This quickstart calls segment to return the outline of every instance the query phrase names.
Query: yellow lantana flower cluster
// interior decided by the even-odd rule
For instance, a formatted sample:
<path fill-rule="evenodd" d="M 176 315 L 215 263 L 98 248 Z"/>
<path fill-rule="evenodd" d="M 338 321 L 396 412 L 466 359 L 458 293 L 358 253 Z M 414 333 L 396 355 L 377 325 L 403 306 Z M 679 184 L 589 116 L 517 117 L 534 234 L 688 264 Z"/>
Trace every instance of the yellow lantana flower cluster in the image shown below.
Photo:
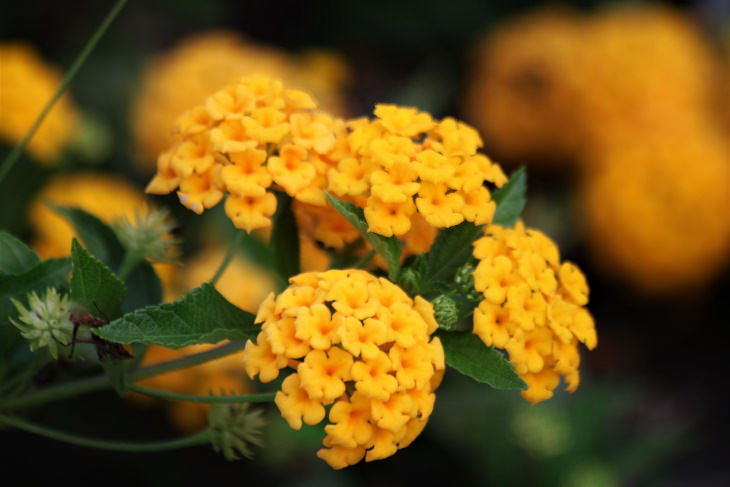
<path fill-rule="evenodd" d="M 226 195 L 225 211 L 236 227 L 248 231 L 269 226 L 277 205 L 276 196 L 269 190 L 280 189 L 298 200 L 324 206 L 325 172 L 329 165 L 324 156 L 335 144 L 334 128 L 338 121 L 326 113 L 315 111 L 316 104 L 309 95 L 301 91 L 284 88 L 281 82 L 263 76 L 246 77 L 208 97 L 203 103 L 192 108 L 178 118 L 175 124 L 176 142 L 158 157 L 157 173 L 147 187 L 147 193 L 166 194 L 176 189 L 182 204 L 198 214 L 214 206 Z"/>
<path fill-rule="evenodd" d="M 377 118 L 352 120 L 337 136 L 342 146 L 334 160 L 337 164 L 329 170 L 327 175 L 329 191 L 340 198 L 350 200 L 363 208 L 370 231 L 386 236 L 404 236 L 412 229 L 414 218 L 422 217 L 431 227 L 444 228 L 454 226 L 466 220 L 479 224 L 489 223 L 496 208 L 484 183 L 488 182 L 500 186 L 506 182 L 506 177 L 499 166 L 493 163 L 484 155 L 477 152 L 482 145 L 481 137 L 473 128 L 452 118 L 434 120 L 431 115 L 413 108 L 379 103 L 374 111 Z"/>
<path fill-rule="evenodd" d="M 247 75 L 263 75 L 283 80 L 287 85 L 305 89 L 314 94 L 324 108 L 334 113 L 341 113 L 344 109 L 342 92 L 348 78 L 349 71 L 345 63 L 336 56 L 326 51 L 306 53 L 300 57 L 294 57 L 277 48 L 254 43 L 233 32 L 222 30 L 215 30 L 200 33 L 182 40 L 170 49 L 152 58 L 142 73 L 134 102 L 131 117 L 132 126 L 139 162 L 147 168 L 153 169 L 158 154 L 174 143 L 174 134 L 169 130 L 177 117 L 186 110 L 202 102 L 212 93 Z"/>
<path fill-rule="evenodd" d="M 59 176 L 52 179 L 42 188 L 31 204 L 29 212 L 30 225 L 35 234 L 32 246 L 42 258 L 64 257 L 70 255 L 72 238 L 75 233 L 70 223 L 50 208 L 48 204 L 77 207 L 93 214 L 109 225 L 119 218 L 133 219 L 135 211 L 140 212 L 149 204 L 144 194 L 130 182 L 121 177 L 93 172 L 81 172 Z"/>
<path fill-rule="evenodd" d="M 12 144 L 17 144 L 23 138 L 46 104 L 57 90 L 61 82 L 61 74 L 56 68 L 49 66 L 31 46 L 18 42 L 2 42 L 0 46 L 0 60 L 2 64 L 0 71 L 0 139 Z M 44 119 L 37 131 L 28 144 L 27 149 L 34 158 L 43 163 L 50 165 L 70 141 L 78 124 L 77 110 L 69 96 L 63 95 Z"/>
<path fill-rule="evenodd" d="M 260 307 L 256 321 L 263 324 L 255 343 L 247 341 L 244 357 L 246 370 L 251 378 L 258 376 L 263 383 L 278 378 L 280 370 L 289 367 L 296 371 L 285 378 L 275 400 L 282 415 L 293 429 L 299 430 L 303 424 L 316 425 L 328 417 L 323 448 L 317 454 L 336 470 L 357 463 L 364 457 L 366 461 L 382 459 L 409 445 L 424 428 L 434 406 L 436 388 L 444 370 L 444 353 L 439 339 L 429 337 L 438 328 L 430 303 L 419 297 L 411 299 L 395 284 L 361 270 L 331 270 L 301 274 L 290 279 L 291 285 L 277 297 L 272 293 Z"/>
<path fill-rule="evenodd" d="M 520 220 L 513 229 L 491 224 L 485 228 L 485 236 L 475 242 L 473 255 L 480 261 L 473 273 L 475 289 L 482 294 L 483 299 L 475 310 L 473 331 L 486 345 L 505 349 L 516 371 L 529 387 L 520 394 L 533 404 L 550 398 L 563 375 L 567 391 L 574 391 L 579 385 L 579 362 L 578 342 L 582 342 L 591 350 L 597 345 L 597 337 L 592 316 L 585 307 L 588 301 L 589 290 L 585 277 L 577 266 L 569 262 L 560 262 L 558 247 L 540 231 L 526 228 Z"/>

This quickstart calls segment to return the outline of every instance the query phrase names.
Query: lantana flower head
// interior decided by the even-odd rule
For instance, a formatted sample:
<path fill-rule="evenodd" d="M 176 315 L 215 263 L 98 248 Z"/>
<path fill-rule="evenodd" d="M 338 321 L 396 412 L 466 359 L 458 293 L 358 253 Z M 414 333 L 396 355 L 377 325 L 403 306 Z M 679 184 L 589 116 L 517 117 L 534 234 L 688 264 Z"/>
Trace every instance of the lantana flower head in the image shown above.
<path fill-rule="evenodd" d="M 430 303 L 419 297 L 412 299 L 395 284 L 361 270 L 330 270 L 300 274 L 290 279 L 290 286 L 278 296 L 271 294 L 261 306 L 256 320 L 262 327 L 257 339 L 246 344 L 244 359 L 246 370 L 250 377 L 266 382 L 276 379 L 283 369 L 295 369 L 284 380 L 275 400 L 282 415 L 293 429 L 299 430 L 303 424 L 315 425 L 326 419 L 324 446 L 317 454 L 336 470 L 357 463 L 364 457 L 366 461 L 382 459 L 409 445 L 421 432 L 431 414 L 435 399 L 434 391 L 444 371 L 444 353 L 439 339 L 430 337 L 437 327 Z"/>
<path fill-rule="evenodd" d="M 424 223 L 433 229 L 432 236 L 441 228 L 447 228 L 468 220 L 480 225 L 490 222 L 496 206 L 492 200 L 486 183 L 501 186 L 507 181 L 500 167 L 476 151 L 482 146 L 482 140 L 474 129 L 463 123 L 451 118 L 436 120 L 429 114 L 410 107 L 385 104 L 378 104 L 374 111 L 376 118 L 350 120 L 336 132 L 338 149 L 329 155 L 333 165 L 327 170 L 327 188 L 333 195 L 363 208 L 370 231 L 385 236 L 396 236 L 408 241 L 408 232 Z"/>
<path fill-rule="evenodd" d="M 529 387 L 521 395 L 533 404 L 551 398 L 562 376 L 565 380 L 567 390 L 574 391 L 579 385 L 579 365 L 578 342 L 592 350 L 597 344 L 597 337 L 592 317 L 586 308 L 589 291 L 586 279 L 578 267 L 569 262 L 560 262 L 558 249 L 550 239 L 539 231 L 527 228 L 520 220 L 513 229 L 491 224 L 485 228 L 485 235 L 474 243 L 474 256 L 480 261 L 473 272 L 475 289 L 481 293 L 482 300 L 474 312 L 474 332 L 486 345 L 505 349 L 516 371 Z"/>
<path fill-rule="evenodd" d="M 279 190 L 302 202 L 324 205 L 324 175 L 331 162 L 325 156 L 335 145 L 334 129 L 342 122 L 323 112 L 318 112 L 314 101 L 306 92 L 285 88 L 280 81 L 260 76 L 249 76 L 212 94 L 201 104 L 182 114 L 175 123 L 175 140 L 172 146 L 159 156 L 157 173 L 147 187 L 148 193 L 165 194 L 176 190 L 182 204 L 198 214 L 214 206 L 226 196 L 225 211 L 236 227 L 249 231 L 270 226 L 277 204 L 273 191 Z"/>

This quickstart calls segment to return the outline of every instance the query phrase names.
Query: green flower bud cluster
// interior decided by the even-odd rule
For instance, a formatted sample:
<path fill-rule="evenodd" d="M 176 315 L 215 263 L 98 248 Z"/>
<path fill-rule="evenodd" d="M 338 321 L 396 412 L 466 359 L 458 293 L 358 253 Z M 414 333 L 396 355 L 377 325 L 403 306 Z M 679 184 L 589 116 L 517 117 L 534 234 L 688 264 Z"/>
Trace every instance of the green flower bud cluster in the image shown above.
<path fill-rule="evenodd" d="M 14 299 L 11 299 L 19 314 L 18 320 L 10 320 L 20 331 L 22 336 L 30 341 L 30 350 L 34 351 L 47 346 L 53 359 L 57 359 L 59 347 L 67 347 L 71 345 L 74 325 L 70 318 L 71 317 L 69 297 L 59 293 L 54 289 L 48 288 L 42 298 L 34 292 L 28 294 L 29 309 L 25 307 L 22 303 Z"/>
<path fill-rule="evenodd" d="M 474 279 L 473 274 L 475 267 L 472 262 L 468 262 L 456 270 L 454 280 L 460 292 L 469 299 L 475 301 L 481 300 L 481 296 L 479 292 L 474 289 Z"/>
<path fill-rule="evenodd" d="M 440 327 L 446 330 L 454 330 L 459 317 L 459 311 L 458 306 L 454 299 L 447 295 L 439 295 L 432 303 L 434 307 L 434 316 Z"/>
<path fill-rule="evenodd" d="M 139 256 L 145 257 L 154 261 L 163 262 L 171 261 L 170 249 L 179 241 L 170 235 L 176 225 L 166 209 L 146 210 L 139 212 L 135 211 L 133 221 L 127 218 L 117 221 L 114 226 L 118 237 L 125 249 Z"/>
<path fill-rule="evenodd" d="M 262 415 L 262 410 L 258 409 L 254 410 L 249 409 L 249 404 L 244 404 L 216 404 L 211 406 L 209 412 L 209 426 L 212 434 L 211 441 L 216 452 L 221 452 L 227 460 L 236 460 L 240 458 L 239 454 L 250 459 L 254 456 L 250 445 L 264 446 L 260 435 L 266 422 Z"/>

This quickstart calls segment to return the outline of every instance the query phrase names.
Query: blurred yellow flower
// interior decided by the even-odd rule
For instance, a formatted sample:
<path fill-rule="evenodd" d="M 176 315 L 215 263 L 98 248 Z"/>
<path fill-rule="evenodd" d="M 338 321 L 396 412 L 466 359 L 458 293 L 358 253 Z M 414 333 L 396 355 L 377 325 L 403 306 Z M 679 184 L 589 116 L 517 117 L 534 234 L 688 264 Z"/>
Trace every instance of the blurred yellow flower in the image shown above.
<path fill-rule="evenodd" d="M 563 10 L 539 10 L 500 27 L 475 50 L 473 76 L 463 105 L 468 119 L 484 132 L 487 145 L 497 155 L 513 162 L 555 163 L 576 162 L 588 167 L 595 159 L 590 153 L 602 151 L 605 146 L 620 145 L 625 139 L 640 138 L 645 134 L 679 122 L 687 116 L 708 116 L 728 88 L 718 89 L 721 85 L 718 61 L 713 50 L 689 16 L 666 6 L 652 5 L 616 5 L 606 7 L 592 15 L 582 15 Z"/>
<path fill-rule="evenodd" d="M 0 42 L 0 121 L 0 139 L 12 144 L 17 144 L 25 135 L 46 104 L 52 97 L 60 85 L 62 76 L 56 68 L 47 64 L 32 46 L 20 42 Z M 71 140 L 78 125 L 78 113 L 69 95 L 66 94 L 59 99 L 44 120 L 27 146 L 28 152 L 41 163 L 48 164 L 53 163 L 63 149 Z"/>
<path fill-rule="evenodd" d="M 70 223 L 51 209 L 48 204 L 77 207 L 96 216 L 106 223 L 111 225 L 117 220 L 124 218 L 133 222 L 136 214 L 143 214 L 151 207 L 149 199 L 128 181 L 119 176 L 89 172 L 81 172 L 56 176 L 39 192 L 30 206 L 28 215 L 31 228 L 34 234 L 32 246 L 41 258 L 64 257 L 70 255 L 72 238 L 76 235 Z M 175 280 L 176 265 L 167 263 L 155 263 L 154 267 L 162 282 L 165 293 L 169 298 L 172 284 Z"/>
<path fill-rule="evenodd" d="M 622 144 L 595 154 L 597 170 L 586 177 L 579 205 L 588 243 L 596 264 L 607 273 L 624 279 L 640 290 L 650 294 L 671 294 L 699 289 L 724 269 L 730 257 L 730 147 L 716 127 L 701 124 L 696 126 L 691 125 L 679 136 L 673 133 Z"/>
<path fill-rule="evenodd" d="M 137 382 L 140 386 L 173 393 L 198 395 L 242 395 L 250 392 L 250 386 L 243 370 L 240 352 L 192 367 L 160 375 Z M 186 432 L 199 431 L 207 426 L 209 405 L 182 401 L 169 401 L 168 411 L 171 422 L 180 430 Z M 149 346 L 140 365 L 147 366 L 180 358 L 189 355 L 206 351 L 219 345 L 195 345 L 174 350 L 155 345 Z M 133 393 L 129 398 L 139 403 L 151 403 L 148 397 Z"/>
<path fill-rule="evenodd" d="M 39 192 L 30 206 L 29 213 L 30 225 L 35 234 L 32 245 L 42 258 L 61 257 L 70 255 L 72 238 L 75 234 L 71 225 L 62 217 L 47 206 L 48 203 L 79 208 L 93 214 L 108 224 L 121 217 L 134 221 L 135 211 L 141 212 L 148 206 L 149 201 L 142 192 L 122 177 L 89 172 L 61 175 L 54 178 Z"/>
<path fill-rule="evenodd" d="M 246 75 L 263 75 L 284 80 L 288 86 L 301 87 L 315 94 L 324 108 L 336 113 L 344 112 L 342 92 L 349 78 L 349 68 L 339 57 L 326 51 L 313 51 L 304 53 L 299 59 L 275 48 L 253 43 L 232 32 L 224 31 L 209 31 L 184 39 L 170 50 L 160 54 L 151 60 L 143 72 L 133 105 L 131 120 L 140 165 L 152 169 L 159 153 L 169 147 L 174 141 L 171 127 L 178 116 L 201 103 L 211 94 Z M 208 116 L 206 111 L 199 111 L 192 115 Z"/>

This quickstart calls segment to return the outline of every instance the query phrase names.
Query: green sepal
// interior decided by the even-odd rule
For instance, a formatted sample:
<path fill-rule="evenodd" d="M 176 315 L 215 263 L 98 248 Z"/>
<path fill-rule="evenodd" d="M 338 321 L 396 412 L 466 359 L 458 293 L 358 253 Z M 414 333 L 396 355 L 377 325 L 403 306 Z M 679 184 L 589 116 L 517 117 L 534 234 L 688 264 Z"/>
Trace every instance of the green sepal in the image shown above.
<path fill-rule="evenodd" d="M 298 229 L 296 219 L 292 209 L 292 198 L 283 193 L 277 193 L 277 210 L 273 217 L 273 226 L 269 246 L 270 252 L 276 257 L 274 260 L 274 268 L 281 278 L 286 282 L 288 278 L 300 273 L 300 242 Z"/>
<path fill-rule="evenodd" d="M 507 227 L 512 227 L 520 218 L 527 201 L 526 194 L 527 175 L 525 167 L 521 167 L 511 175 L 509 181 L 501 188 L 492 193 L 492 198 L 497 204 L 496 210 L 492 220 L 496 224 Z"/>
<path fill-rule="evenodd" d="M 369 227 L 362 209 L 351 203 L 341 201 L 327 192 L 325 192 L 327 199 L 333 206 L 348 222 L 354 226 L 363 237 L 384 259 L 388 268 L 390 280 L 396 281 L 400 270 L 400 260 L 402 252 L 402 242 L 394 236 L 387 237 L 368 231 Z"/>
<path fill-rule="evenodd" d="M 488 347 L 474 334 L 470 332 L 451 332 L 440 330 L 436 333 L 441 341 L 444 349 L 447 364 L 461 373 L 479 382 L 487 384 L 496 389 L 505 390 L 521 390 L 527 387 L 523 380 L 517 375 L 512 364 L 506 359 L 504 355 L 493 347 Z"/>

